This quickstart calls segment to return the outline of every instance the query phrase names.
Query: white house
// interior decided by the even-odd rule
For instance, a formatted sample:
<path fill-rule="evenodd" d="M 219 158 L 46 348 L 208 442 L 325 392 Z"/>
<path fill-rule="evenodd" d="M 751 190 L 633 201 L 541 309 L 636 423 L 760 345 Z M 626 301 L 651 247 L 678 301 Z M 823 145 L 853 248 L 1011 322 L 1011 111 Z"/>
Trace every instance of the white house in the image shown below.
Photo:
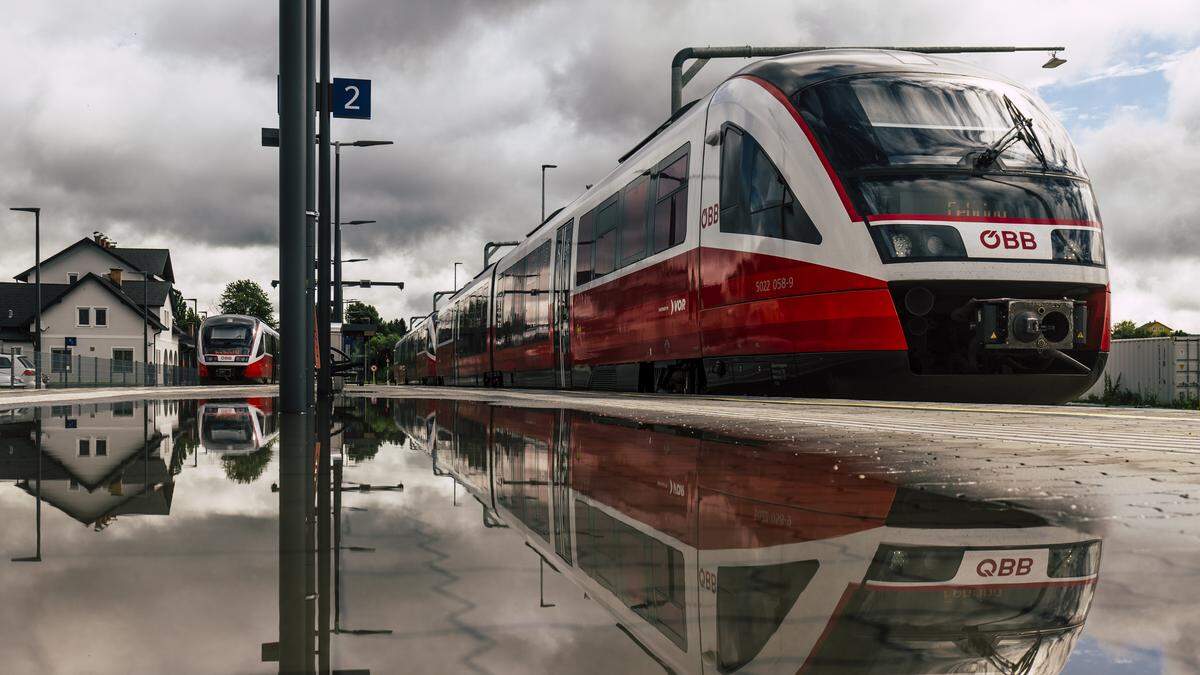
<path fill-rule="evenodd" d="M 51 355 L 48 371 L 52 375 L 74 356 L 95 357 L 113 361 L 113 368 L 126 368 L 123 363 L 143 362 L 158 365 L 190 365 L 185 353 L 194 341 L 175 326 L 174 316 L 173 271 L 169 249 L 118 248 L 100 233 L 81 240 L 41 262 L 42 301 L 42 353 Z M 33 326 L 36 308 L 33 267 L 15 276 L 19 283 L 0 283 L 0 350 L 32 353 Z"/>

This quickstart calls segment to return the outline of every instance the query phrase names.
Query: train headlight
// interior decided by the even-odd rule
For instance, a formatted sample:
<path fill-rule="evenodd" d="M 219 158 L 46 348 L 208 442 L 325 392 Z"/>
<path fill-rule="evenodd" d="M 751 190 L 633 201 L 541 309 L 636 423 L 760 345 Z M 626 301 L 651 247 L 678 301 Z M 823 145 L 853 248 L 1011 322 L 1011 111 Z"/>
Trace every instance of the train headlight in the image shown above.
<path fill-rule="evenodd" d="M 1051 239 L 1053 259 L 1057 261 L 1085 264 L 1103 264 L 1104 258 L 1102 242 L 1099 232 L 1088 229 L 1056 229 L 1051 232 Z"/>
<path fill-rule="evenodd" d="M 967 258 L 966 249 L 958 230 L 954 226 L 922 224 L 895 224 L 870 227 L 872 236 L 884 262 L 946 260 L 959 260 Z"/>

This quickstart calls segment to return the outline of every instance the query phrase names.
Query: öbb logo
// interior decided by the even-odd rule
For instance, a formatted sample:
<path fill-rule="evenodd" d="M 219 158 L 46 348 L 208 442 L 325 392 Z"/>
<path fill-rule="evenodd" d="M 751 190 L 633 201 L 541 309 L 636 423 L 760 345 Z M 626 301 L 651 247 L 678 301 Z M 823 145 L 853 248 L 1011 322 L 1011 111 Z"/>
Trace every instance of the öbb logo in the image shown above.
<path fill-rule="evenodd" d="M 990 558 L 984 559 L 977 564 L 976 571 L 977 575 L 981 577 L 990 577 L 1025 576 L 1031 572 L 1033 564 L 1033 558 L 1024 557 L 1020 558 L 1002 558 L 998 561 Z"/>
<path fill-rule="evenodd" d="M 987 249 L 996 249 L 1002 246 L 1006 249 L 1021 249 L 1032 250 L 1037 248 L 1037 242 L 1032 232 L 1024 231 L 1017 232 L 1005 230 L 1000 231 L 989 229 L 981 232 L 980 241 Z"/>

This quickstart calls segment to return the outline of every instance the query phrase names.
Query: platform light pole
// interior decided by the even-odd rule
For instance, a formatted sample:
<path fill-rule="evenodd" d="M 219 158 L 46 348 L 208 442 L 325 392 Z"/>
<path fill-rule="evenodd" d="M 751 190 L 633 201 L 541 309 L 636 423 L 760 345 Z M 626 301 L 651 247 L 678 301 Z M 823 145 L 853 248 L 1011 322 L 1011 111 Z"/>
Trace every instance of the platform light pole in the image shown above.
<path fill-rule="evenodd" d="M 548 169 L 554 169 L 559 167 L 553 164 L 541 164 L 541 218 L 539 223 L 544 222 L 546 217 L 545 210 L 545 193 L 546 171 Z"/>
<path fill-rule="evenodd" d="M 42 305 L 41 296 L 40 267 L 40 207 L 13 207 L 9 210 L 33 213 L 35 217 L 35 294 L 36 308 L 35 329 L 34 333 L 35 337 L 34 347 L 35 351 L 35 389 L 42 387 L 41 372 L 41 309 Z"/>
<path fill-rule="evenodd" d="M 1067 61 L 1057 56 L 1058 52 L 1066 50 L 1064 46 L 917 46 L 911 47 L 889 46 L 805 46 L 773 47 L 733 46 L 729 47 L 687 47 L 676 53 L 671 62 L 670 107 L 672 117 L 682 108 L 682 89 L 709 60 L 716 58 L 741 58 L 772 57 L 804 52 L 820 51 L 830 49 L 863 49 L 913 52 L 927 54 L 1050 52 L 1051 58 L 1041 67 L 1054 69 Z M 685 73 L 682 66 L 689 60 L 695 61 Z"/>
<path fill-rule="evenodd" d="M 352 147 L 369 147 L 394 144 L 389 140 L 358 140 L 349 142 L 338 141 L 331 143 L 335 149 L 335 183 L 333 191 L 334 202 L 333 213 L 333 220 L 335 224 L 341 222 L 340 213 L 340 185 L 341 171 L 340 164 L 341 148 L 345 146 Z M 335 277 L 333 287 L 335 295 L 340 294 L 340 265 L 335 265 L 334 272 Z M 340 229 L 335 229 L 334 236 L 334 250 L 340 257 Z M 342 318 L 340 301 L 335 297 L 334 303 L 336 315 L 335 322 L 341 322 Z"/>
<path fill-rule="evenodd" d="M 343 323 L 342 300 L 342 267 L 343 262 L 341 258 L 341 227 L 376 223 L 376 220 L 355 220 L 343 222 L 337 219 L 340 206 L 335 208 L 334 233 L 334 265 L 333 269 L 334 323 Z M 340 177 L 340 153 L 337 153 L 338 160 L 337 164 L 339 168 L 337 173 Z M 336 198 L 336 203 L 340 204 L 340 198 Z"/>
<path fill-rule="evenodd" d="M 320 84 L 319 91 L 319 110 L 318 188 L 317 283 L 317 316 L 318 354 L 320 365 L 317 387 L 318 400 L 327 400 L 332 392 L 332 380 L 330 364 L 330 314 L 332 298 L 330 280 L 331 225 L 330 198 L 330 122 L 331 114 L 330 87 L 329 23 L 330 19 L 329 0 L 320 0 L 319 55 Z"/>

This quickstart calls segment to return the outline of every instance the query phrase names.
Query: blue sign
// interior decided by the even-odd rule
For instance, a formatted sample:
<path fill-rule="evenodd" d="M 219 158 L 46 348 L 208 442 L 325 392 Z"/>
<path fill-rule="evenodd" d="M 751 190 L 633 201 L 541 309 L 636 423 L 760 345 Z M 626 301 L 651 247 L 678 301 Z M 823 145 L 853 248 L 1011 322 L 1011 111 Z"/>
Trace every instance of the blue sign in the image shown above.
<path fill-rule="evenodd" d="M 333 103 L 331 114 L 335 118 L 371 119 L 371 81 L 364 79 L 334 78 L 332 84 L 333 91 L 331 96 Z"/>
<path fill-rule="evenodd" d="M 65 345 L 68 347 L 77 346 L 77 337 L 64 337 Z"/>

